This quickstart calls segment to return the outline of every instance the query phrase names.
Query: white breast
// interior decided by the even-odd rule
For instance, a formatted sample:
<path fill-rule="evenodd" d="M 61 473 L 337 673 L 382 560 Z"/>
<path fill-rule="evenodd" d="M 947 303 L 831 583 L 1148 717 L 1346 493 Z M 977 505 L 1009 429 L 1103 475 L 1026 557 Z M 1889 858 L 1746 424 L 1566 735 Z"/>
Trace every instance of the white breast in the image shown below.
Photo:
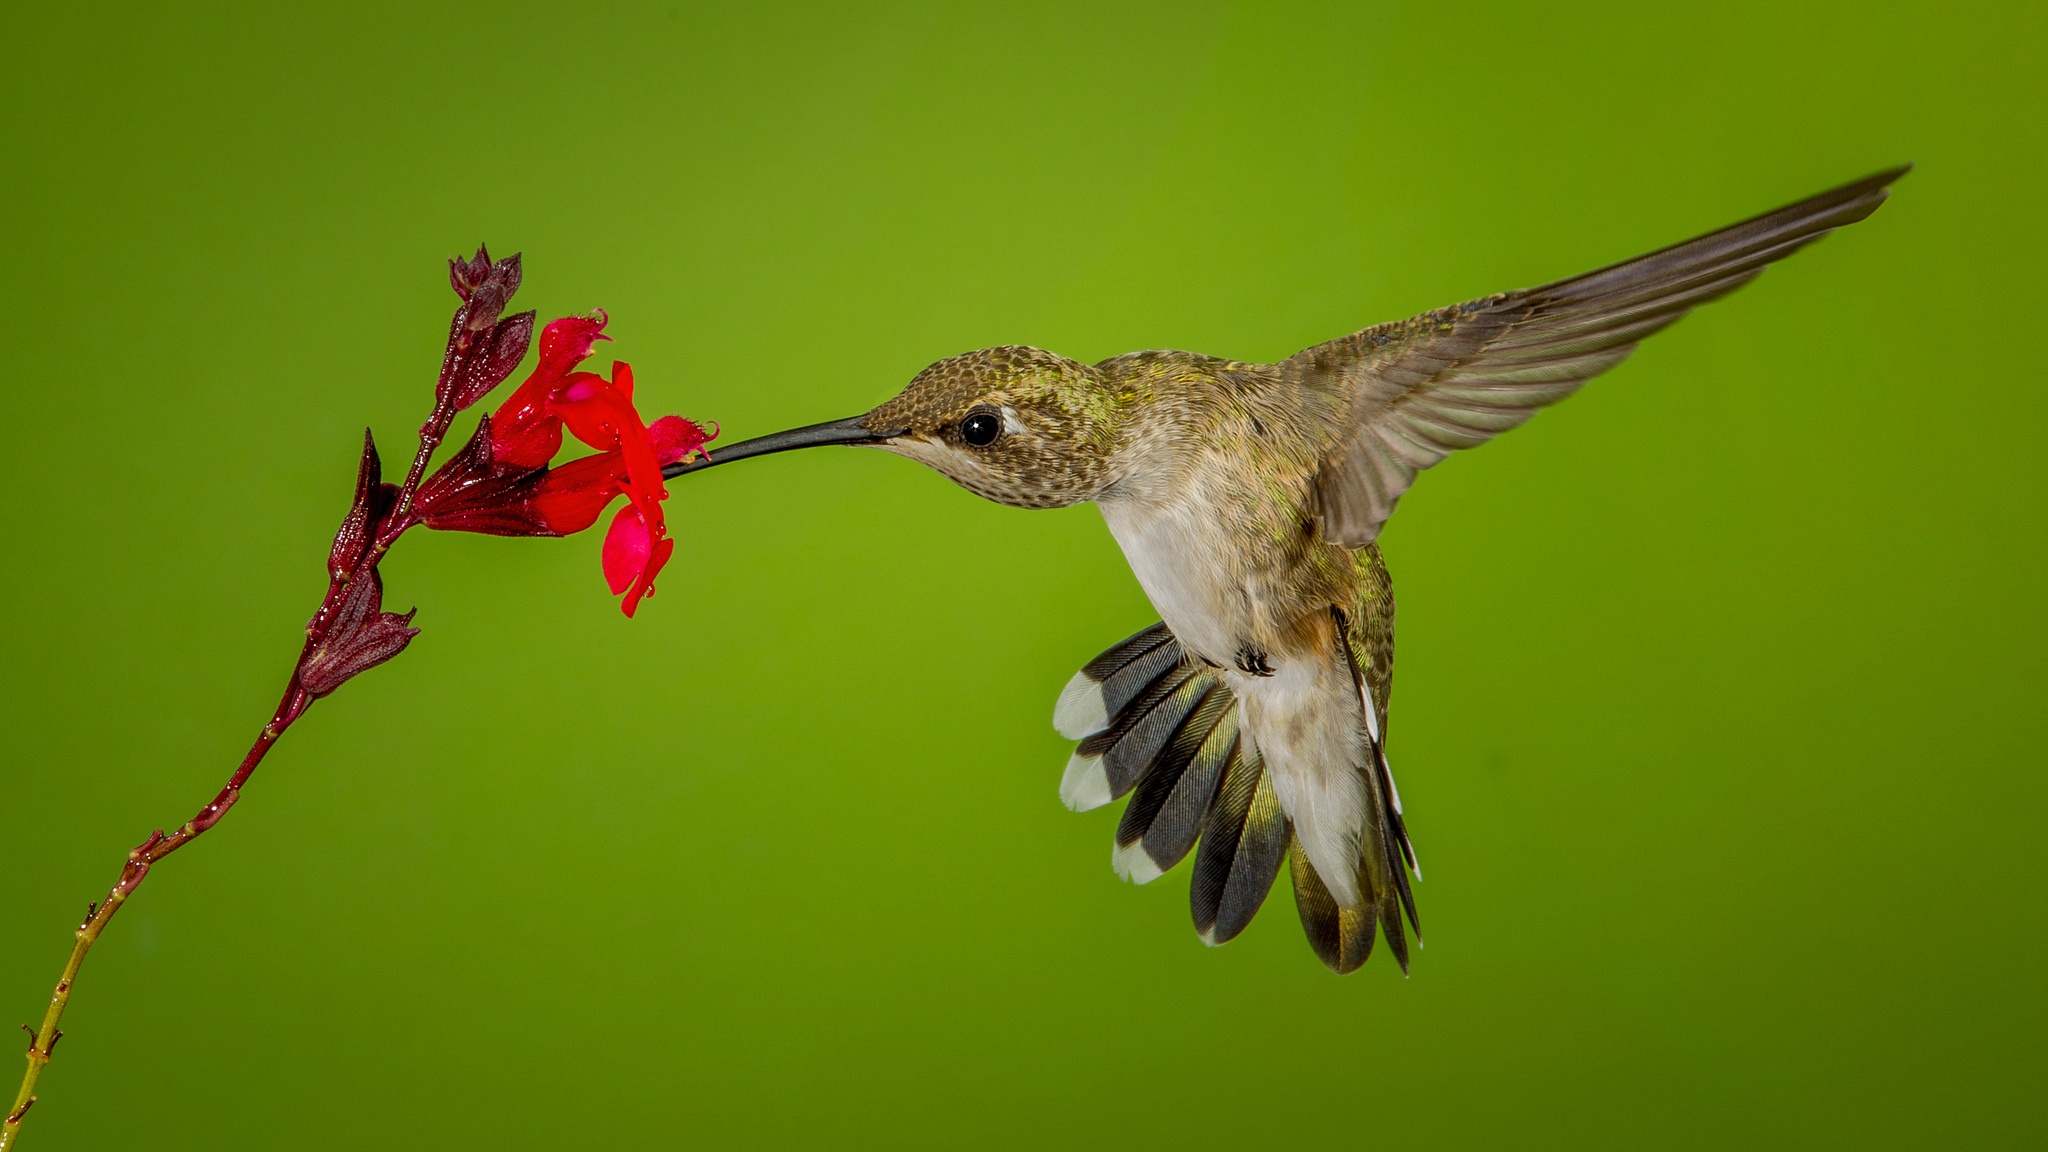
<path fill-rule="evenodd" d="M 1243 542 L 1227 540 L 1215 517 L 1204 514 L 1199 501 L 1183 500 L 1164 505 L 1143 505 L 1117 500 L 1099 504 L 1106 522 L 1152 605 L 1184 648 L 1214 664 L 1229 667 L 1242 638 L 1250 634 L 1253 624 L 1247 590 L 1230 578 L 1234 565 L 1228 561 Z"/>
<path fill-rule="evenodd" d="M 1240 703 L 1244 729 L 1262 751 L 1277 797 L 1331 895 L 1343 906 L 1355 908 L 1361 898 L 1355 872 L 1366 809 L 1366 780 L 1361 770 L 1368 744 L 1349 670 L 1305 653 L 1271 652 L 1272 674 L 1249 676 L 1233 667 L 1240 648 L 1259 639 L 1258 596 L 1241 551 L 1255 542 L 1230 538 L 1219 518 L 1203 512 L 1214 504 L 1186 495 L 1165 502 L 1101 501 L 1105 520 L 1152 604 L 1184 649 L 1215 664 Z"/>

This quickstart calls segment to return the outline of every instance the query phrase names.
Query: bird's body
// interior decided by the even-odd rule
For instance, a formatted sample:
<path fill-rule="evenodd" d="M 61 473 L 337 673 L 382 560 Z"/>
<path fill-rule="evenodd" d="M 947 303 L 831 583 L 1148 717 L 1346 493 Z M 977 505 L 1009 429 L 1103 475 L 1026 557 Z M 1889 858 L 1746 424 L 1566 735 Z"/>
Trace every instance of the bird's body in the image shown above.
<path fill-rule="evenodd" d="M 1118 357 L 1095 367 L 1102 389 L 1141 396 L 1110 482 L 1095 499 L 1142 588 L 1184 652 L 1212 669 L 1243 709 L 1243 727 L 1258 741 L 1280 807 L 1340 905 L 1356 905 L 1361 897 L 1354 873 L 1369 810 L 1369 779 L 1354 766 L 1368 764 L 1384 727 L 1384 701 L 1364 709 L 1347 652 L 1338 645 L 1339 618 L 1377 627 L 1384 616 L 1385 645 L 1370 653 L 1360 674 L 1386 680 L 1391 672 L 1392 604 L 1383 577 L 1372 587 L 1366 577 L 1385 570 L 1374 542 L 1352 549 L 1324 540 L 1315 515 L 1315 482 L 1321 458 L 1340 430 L 1345 405 L 1330 390 L 1293 384 L 1274 368 L 1172 352 Z"/>
<path fill-rule="evenodd" d="M 862 416 L 728 448 L 723 459 L 821 443 L 869 443 L 925 463 L 980 496 L 1024 508 L 1095 501 L 1161 620 L 1092 660 L 1062 692 L 1054 723 L 1079 744 L 1060 786 L 1063 800 L 1081 810 L 1129 795 L 1112 861 L 1124 877 L 1144 883 L 1195 853 L 1190 902 L 1203 939 L 1220 944 L 1244 928 L 1289 859 L 1301 920 L 1320 958 L 1341 973 L 1358 967 L 1382 932 L 1405 969 L 1403 918 L 1417 926 L 1407 873 L 1415 867 L 1386 750 L 1393 653 L 1393 595 L 1376 536 L 1417 473 L 1522 422 L 1628 356 L 1640 340 L 1756 277 L 1767 264 L 1876 209 L 1899 168 L 1653 254 L 1544 287 L 1490 296 L 1319 344 L 1276 364 L 1246 363 L 1180 352 L 1139 352 L 1088 365 L 1031 347 L 995 347 L 934 363 L 891 401 Z"/>

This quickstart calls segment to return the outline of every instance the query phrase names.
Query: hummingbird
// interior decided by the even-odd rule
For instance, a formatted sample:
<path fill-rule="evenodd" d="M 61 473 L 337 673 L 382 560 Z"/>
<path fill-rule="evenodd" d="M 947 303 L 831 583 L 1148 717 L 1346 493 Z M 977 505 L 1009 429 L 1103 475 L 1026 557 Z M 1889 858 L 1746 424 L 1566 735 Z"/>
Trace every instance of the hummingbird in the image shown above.
<path fill-rule="evenodd" d="M 1537 287 L 1482 297 L 1322 342 L 1273 364 L 1172 351 L 1139 351 L 1088 364 L 1027 345 L 985 348 L 935 362 L 871 412 L 752 439 L 666 470 L 670 477 L 750 457 L 827 444 L 877 448 L 923 464 L 975 494 L 1008 506 L 1044 509 L 1094 501 L 1159 619 L 1087 662 L 1058 695 L 1053 725 L 1076 745 L 1058 788 L 1076 812 L 1130 797 L 1116 828 L 1111 865 L 1127 881 L 1149 883 L 1191 855 L 1190 910 L 1201 940 L 1219 946 L 1246 929 L 1286 865 L 1304 932 L 1317 956 L 1338 974 L 1359 969 L 1381 935 L 1405 974 L 1410 930 L 1422 940 L 1410 875 L 1421 876 L 1387 751 L 1394 648 L 1394 596 L 1377 537 L 1418 473 L 1521 424 L 1630 356 L 1640 341 L 1756 278 L 1766 266 L 1879 208 L 1903 165 L 1644 256 Z"/>

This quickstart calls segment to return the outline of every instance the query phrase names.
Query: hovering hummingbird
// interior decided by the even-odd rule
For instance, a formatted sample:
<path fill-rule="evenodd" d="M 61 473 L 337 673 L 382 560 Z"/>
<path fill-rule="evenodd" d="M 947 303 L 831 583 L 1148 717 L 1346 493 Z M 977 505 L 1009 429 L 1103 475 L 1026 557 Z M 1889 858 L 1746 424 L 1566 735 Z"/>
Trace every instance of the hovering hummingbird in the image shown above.
<path fill-rule="evenodd" d="M 1409 959 L 1402 919 L 1421 937 L 1408 871 L 1420 877 L 1386 750 L 1394 645 L 1394 598 L 1376 537 L 1419 472 L 1518 425 L 1631 355 L 1639 341 L 1757 277 L 1765 266 L 1877 209 L 1907 167 L 1895 168 L 1652 254 L 1535 288 L 1498 294 L 1355 332 L 1267 365 L 1166 350 L 1129 353 L 1090 366 L 1038 348 L 1006 345 L 935 362 L 893 398 L 863 415 L 761 437 L 668 469 L 669 476 L 794 448 L 838 444 L 876 447 L 923 463 L 972 492 L 1007 506 L 1049 509 L 1094 500 L 1160 619 L 1083 666 L 1057 699 L 1054 727 L 1078 743 L 1059 786 L 1063 801 L 1078 812 L 1131 796 L 1116 830 L 1113 867 L 1128 880 L 1145 884 L 1195 853 L 1190 904 L 1201 940 L 1221 945 L 1245 928 L 1288 863 L 1301 922 L 1318 957 L 1340 974 L 1359 968 L 1381 933 L 1405 972 Z"/>

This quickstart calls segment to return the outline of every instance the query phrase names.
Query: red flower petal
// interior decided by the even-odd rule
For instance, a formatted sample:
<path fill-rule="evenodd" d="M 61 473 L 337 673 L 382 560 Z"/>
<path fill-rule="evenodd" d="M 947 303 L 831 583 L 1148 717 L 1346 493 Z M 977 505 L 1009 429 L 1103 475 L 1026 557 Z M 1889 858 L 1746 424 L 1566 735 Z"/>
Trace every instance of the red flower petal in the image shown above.
<path fill-rule="evenodd" d="M 549 410 L 561 416 L 570 431 L 585 442 L 602 449 L 616 449 L 625 455 L 627 474 L 633 484 L 655 501 L 666 498 L 660 463 L 641 418 L 617 383 L 622 379 L 630 388 L 631 366 L 616 362 L 613 369 L 618 380 L 611 381 L 583 372 L 570 377 Z"/>
<path fill-rule="evenodd" d="M 602 451 L 618 447 L 622 438 L 639 429 L 640 421 L 630 401 L 617 391 L 612 383 L 595 374 L 579 372 L 567 377 L 554 394 L 548 411 L 561 418 L 569 431 L 583 442 Z"/>
<path fill-rule="evenodd" d="M 628 487 L 625 492 L 634 502 L 619 510 L 612 521 L 603 551 L 603 565 L 608 585 L 614 594 L 625 593 L 622 610 L 628 617 L 633 616 L 641 599 L 654 593 L 654 579 L 673 554 L 674 542 L 666 537 L 659 504 Z"/>
<path fill-rule="evenodd" d="M 560 449 L 562 437 L 561 417 L 551 406 L 564 380 L 589 353 L 594 341 L 601 339 L 606 317 L 601 310 L 590 317 L 566 317 L 551 322 L 542 333 L 540 362 L 515 392 L 502 403 L 492 416 L 492 453 L 494 461 L 505 468 L 535 468 L 547 464 Z M 593 447 L 608 448 L 610 443 L 593 443 Z"/>
<path fill-rule="evenodd" d="M 623 593 L 643 575 L 652 556 L 654 539 L 639 509 L 630 504 L 621 508 L 612 521 L 602 551 L 602 563 L 608 585 L 614 596 Z"/>
<path fill-rule="evenodd" d="M 655 594 L 654 579 L 667 562 L 674 550 L 674 540 L 666 538 L 655 540 L 653 551 L 639 581 L 628 593 L 622 604 L 622 610 L 627 617 L 632 617 L 641 599 Z"/>
<path fill-rule="evenodd" d="M 581 458 L 550 470 L 539 484 L 529 502 L 534 512 L 549 529 L 562 535 L 569 535 L 589 528 L 620 491 L 625 472 L 624 456 L 616 451 Z"/>
<path fill-rule="evenodd" d="M 694 422 L 676 415 L 669 415 L 659 419 L 648 427 L 648 436 L 659 464 L 666 465 L 680 462 L 705 451 L 705 445 L 718 437 L 719 429 L 715 423 L 711 424 L 708 431 Z"/>
<path fill-rule="evenodd" d="M 561 448 L 563 437 L 561 420 L 546 411 L 544 406 L 524 405 L 520 392 L 516 394 L 492 416 L 491 454 L 494 464 L 509 470 L 532 469 L 547 465 Z"/>
<path fill-rule="evenodd" d="M 557 319 L 546 326 L 541 337 L 541 361 L 535 374 L 545 371 L 556 379 L 565 375 L 590 354 L 592 347 L 597 340 L 610 338 L 602 334 L 609 317 L 601 309 L 588 316 L 573 316 Z"/>

